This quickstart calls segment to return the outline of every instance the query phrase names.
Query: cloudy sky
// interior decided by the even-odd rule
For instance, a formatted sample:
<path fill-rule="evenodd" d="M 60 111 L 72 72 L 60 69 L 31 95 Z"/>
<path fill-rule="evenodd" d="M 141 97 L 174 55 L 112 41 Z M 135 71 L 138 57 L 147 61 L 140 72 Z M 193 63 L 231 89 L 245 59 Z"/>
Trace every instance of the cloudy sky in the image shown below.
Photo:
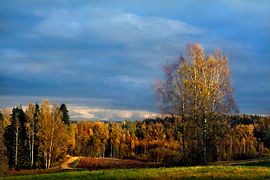
<path fill-rule="evenodd" d="M 236 99 L 242 113 L 270 114 L 270 2 L 266 0 L 237 0 L 203 1 L 197 0 L 173 1 L 138 1 L 110 1 L 105 0 L 81 1 L 61 0 L 56 2 L 52 1 L 21 0 L 21 1 L 10 0 L 5 2 L 0 0 L 0 108 L 11 107 L 21 104 L 25 105 L 31 102 L 40 102 L 46 98 L 55 103 L 66 103 L 73 119 L 96 119 L 109 120 L 134 119 L 154 116 L 159 112 L 153 90 L 153 85 L 155 81 L 163 77 L 162 66 L 167 62 L 173 62 L 181 55 L 185 55 L 185 47 L 187 43 L 199 42 L 209 52 L 216 48 L 221 48 L 229 58 Z"/>

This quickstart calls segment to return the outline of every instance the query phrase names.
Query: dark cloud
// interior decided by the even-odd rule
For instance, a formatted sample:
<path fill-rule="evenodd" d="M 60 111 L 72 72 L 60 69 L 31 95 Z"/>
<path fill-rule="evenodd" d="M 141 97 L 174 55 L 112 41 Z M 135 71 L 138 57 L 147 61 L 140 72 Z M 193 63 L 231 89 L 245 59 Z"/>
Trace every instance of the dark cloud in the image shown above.
<path fill-rule="evenodd" d="M 1 86 L 0 93 L 2 97 L 1 107 L 12 106 L 16 105 L 21 99 L 23 104 L 34 101 L 35 97 L 59 98 L 74 106 L 95 107 L 102 109 L 117 109 L 151 111 L 157 112 L 152 88 L 155 80 L 162 78 L 162 64 L 176 60 L 179 55 L 184 55 L 185 43 L 200 42 L 208 53 L 216 48 L 221 48 L 229 56 L 235 93 L 241 110 L 246 113 L 268 113 L 270 108 L 269 101 L 270 82 L 269 75 L 270 62 L 269 35 L 268 11 L 270 3 L 263 1 L 259 4 L 252 1 L 221 1 L 217 2 L 209 1 L 199 5 L 197 1 L 147 2 L 133 1 L 119 4 L 114 2 L 101 1 L 90 2 L 86 1 L 74 2 L 64 0 L 55 2 L 45 1 L 39 2 L 28 0 L 17 2 L 10 1 L 0 7 L 0 80 Z M 90 113 L 89 116 L 104 118 Z M 78 112 L 74 112 L 74 117 L 79 117 Z M 115 117 L 115 111 L 110 115 Z M 97 103 L 100 98 L 101 103 Z"/>

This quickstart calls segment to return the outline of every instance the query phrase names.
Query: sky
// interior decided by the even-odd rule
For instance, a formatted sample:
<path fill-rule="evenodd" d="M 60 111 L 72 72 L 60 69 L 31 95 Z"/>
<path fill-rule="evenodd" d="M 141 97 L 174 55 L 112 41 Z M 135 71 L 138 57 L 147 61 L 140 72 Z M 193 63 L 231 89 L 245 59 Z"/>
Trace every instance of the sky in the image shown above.
<path fill-rule="evenodd" d="M 155 82 L 163 77 L 163 65 L 177 60 L 180 55 L 185 55 L 186 43 L 200 43 L 208 54 L 218 47 L 229 57 L 229 66 L 230 66 L 235 97 L 241 112 L 251 114 L 270 114 L 270 1 L 264 0 L 259 1 L 253 0 L 204 0 L 163 1 L 155 0 L 141 1 L 137 0 L 127 1 L 100 0 L 84 1 L 60 0 L 55 2 L 43 0 L 39 1 L 34 0 L 8 1 L 0 0 L 0 108 L 10 108 L 20 104 L 24 106 L 32 102 L 41 103 L 42 99 L 49 99 L 51 103 L 66 104 L 73 120 L 84 119 L 97 120 L 109 120 L 140 119 L 148 117 L 155 117 L 159 112 L 153 88 Z"/>

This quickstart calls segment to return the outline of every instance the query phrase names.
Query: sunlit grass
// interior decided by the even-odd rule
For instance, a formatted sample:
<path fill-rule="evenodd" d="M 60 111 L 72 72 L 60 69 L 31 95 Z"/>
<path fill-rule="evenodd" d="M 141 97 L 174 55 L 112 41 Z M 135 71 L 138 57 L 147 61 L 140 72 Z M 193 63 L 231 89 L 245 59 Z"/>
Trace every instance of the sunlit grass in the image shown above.
<path fill-rule="evenodd" d="M 62 179 L 66 180 L 71 179 L 124 179 L 168 179 L 182 178 L 186 179 L 201 178 L 205 179 L 218 178 L 241 179 L 270 179 L 270 167 L 238 166 L 209 166 L 203 167 L 197 166 L 195 167 L 187 167 L 165 168 L 156 168 L 134 169 L 114 169 L 106 170 L 88 171 L 84 171 L 64 172 L 48 174 L 34 175 L 29 175 L 13 177 L 6 177 L 3 179 L 35 179 L 39 180 L 46 179 Z"/>

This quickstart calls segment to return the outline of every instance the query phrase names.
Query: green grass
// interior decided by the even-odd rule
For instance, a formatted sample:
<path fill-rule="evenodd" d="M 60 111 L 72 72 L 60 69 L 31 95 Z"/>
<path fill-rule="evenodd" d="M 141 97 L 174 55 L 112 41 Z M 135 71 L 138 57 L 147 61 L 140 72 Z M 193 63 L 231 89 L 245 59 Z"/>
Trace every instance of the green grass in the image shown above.
<path fill-rule="evenodd" d="M 58 180 L 81 179 L 79 180 L 88 179 L 177 179 L 175 178 L 192 179 L 196 178 L 205 179 L 219 178 L 226 179 L 270 179 L 270 167 L 246 166 L 209 166 L 203 167 L 197 166 L 195 167 L 188 167 L 166 168 L 156 168 L 134 169 L 115 169 L 107 170 L 87 171 L 83 171 L 63 172 L 47 174 L 35 175 L 28 175 L 8 177 L 0 178 L 10 180 L 15 179 L 26 180 L 31 179 L 44 180 L 42 179 Z"/>

